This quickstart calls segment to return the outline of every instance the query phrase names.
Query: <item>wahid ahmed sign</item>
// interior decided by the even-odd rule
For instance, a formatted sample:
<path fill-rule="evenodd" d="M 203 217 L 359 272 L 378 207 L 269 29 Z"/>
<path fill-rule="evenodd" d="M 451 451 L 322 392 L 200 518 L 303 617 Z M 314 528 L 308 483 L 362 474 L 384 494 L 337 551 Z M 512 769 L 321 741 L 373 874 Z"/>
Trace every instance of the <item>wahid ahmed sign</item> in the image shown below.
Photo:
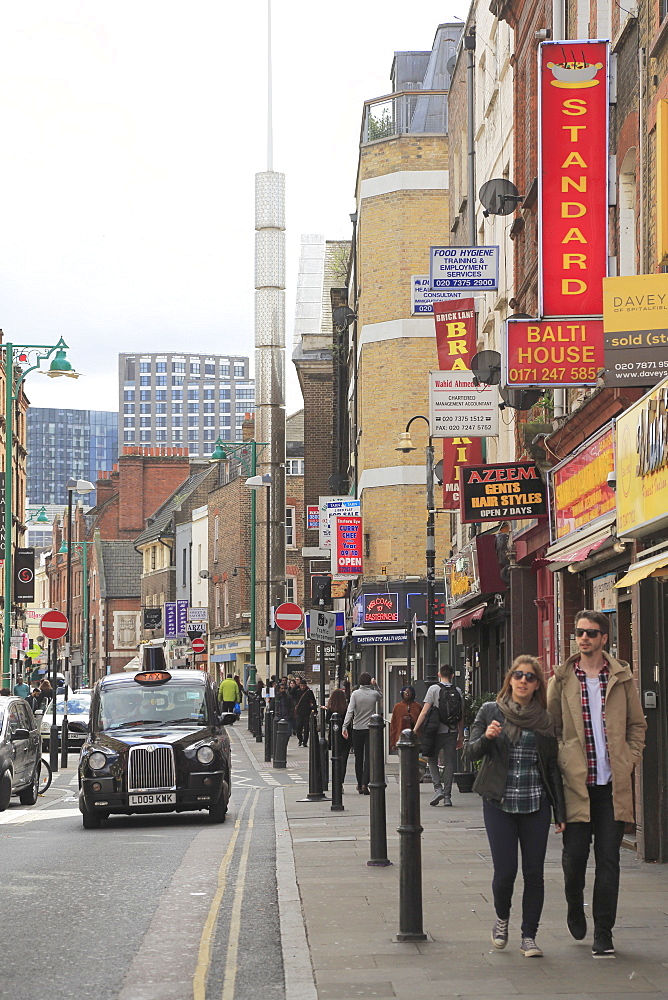
<path fill-rule="evenodd" d="M 541 43 L 539 54 L 540 121 L 539 130 L 539 199 L 540 311 L 541 317 L 578 318 L 600 317 L 602 313 L 602 279 L 607 275 L 608 165 L 608 116 L 609 112 L 608 43 L 603 41 L 573 40 Z"/>
<path fill-rule="evenodd" d="M 546 488 L 535 463 L 509 463 L 495 465 L 463 466 L 459 468 L 461 487 L 461 522 L 466 523 L 480 523 L 486 521 L 529 519 L 546 516 L 548 512 Z"/>

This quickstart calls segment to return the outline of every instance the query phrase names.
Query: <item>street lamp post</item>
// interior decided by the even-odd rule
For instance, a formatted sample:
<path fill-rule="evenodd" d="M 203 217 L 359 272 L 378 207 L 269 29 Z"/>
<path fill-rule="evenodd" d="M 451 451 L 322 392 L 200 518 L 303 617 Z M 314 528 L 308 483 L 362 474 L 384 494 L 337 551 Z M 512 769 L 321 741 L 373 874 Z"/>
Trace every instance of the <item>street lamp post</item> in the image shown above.
<path fill-rule="evenodd" d="M 266 638 L 265 660 L 266 680 L 267 684 L 270 676 L 271 613 L 271 487 L 272 481 L 271 474 L 251 476 L 245 483 L 253 490 L 253 499 L 255 499 L 257 487 L 266 487 L 266 579 L 265 602 Z"/>
<path fill-rule="evenodd" d="M 399 444 L 395 450 L 408 454 L 416 449 L 412 442 L 409 431 L 411 424 L 416 420 L 424 420 L 429 430 L 429 437 L 426 452 L 426 493 L 427 511 L 426 544 L 427 634 L 425 658 L 425 681 L 428 685 L 437 683 L 438 675 L 435 623 L 435 524 L 434 501 L 434 448 L 429 419 L 421 415 L 416 415 L 409 420 L 404 431 L 399 435 Z"/>
<path fill-rule="evenodd" d="M 43 373 L 51 377 L 66 376 L 78 379 L 78 374 L 66 358 L 67 346 L 62 337 L 56 345 L 17 345 L 9 343 L 3 343 L 5 374 L 5 404 L 4 408 L 5 426 L 4 518 L 4 566 L 2 680 L 3 687 L 9 685 L 11 653 L 11 618 L 13 565 L 12 520 L 13 496 L 13 426 L 14 404 L 18 401 L 21 384 L 32 371 L 40 369 L 41 363 L 55 354 L 48 371 Z M 15 374 L 14 361 L 14 351 L 19 350 L 18 360 L 23 363 L 28 361 L 27 353 L 36 352 L 35 363 L 25 369 L 19 368 Z"/>

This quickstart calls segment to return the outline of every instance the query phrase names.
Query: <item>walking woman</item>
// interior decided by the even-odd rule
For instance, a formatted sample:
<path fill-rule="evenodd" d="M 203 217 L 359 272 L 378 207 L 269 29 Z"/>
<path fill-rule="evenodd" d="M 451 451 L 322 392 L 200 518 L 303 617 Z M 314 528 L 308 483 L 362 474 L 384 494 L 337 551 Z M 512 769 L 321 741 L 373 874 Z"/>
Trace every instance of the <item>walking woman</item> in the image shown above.
<path fill-rule="evenodd" d="M 333 749 L 331 726 L 332 715 L 339 714 L 342 722 L 346 714 L 348 703 L 344 690 L 337 688 L 331 693 L 325 708 L 326 725 L 329 738 L 330 755 Z M 341 783 L 345 781 L 348 759 L 351 747 L 351 740 L 347 739 L 341 738 L 340 742 L 341 752 Z"/>
<path fill-rule="evenodd" d="M 492 945 L 499 950 L 506 947 L 513 889 L 518 869 L 518 844 L 521 852 L 524 887 L 522 902 L 521 953 L 526 957 L 541 957 L 543 953 L 535 942 L 544 901 L 544 863 L 552 812 L 554 816 L 556 834 L 564 832 L 566 815 L 562 781 L 557 759 L 557 742 L 553 720 L 546 710 L 546 686 L 539 660 L 522 654 L 516 658 L 495 701 L 483 704 L 476 717 L 465 753 L 470 761 L 483 760 L 473 788 L 483 797 L 483 812 L 494 868 L 492 888 L 496 918 L 492 931 Z"/>
<path fill-rule="evenodd" d="M 404 729 L 414 729 L 422 708 L 421 704 L 416 702 L 416 693 L 413 685 L 405 685 L 400 692 L 401 700 L 394 706 L 391 718 L 389 732 L 389 749 L 390 753 L 396 752 L 396 745 Z"/>

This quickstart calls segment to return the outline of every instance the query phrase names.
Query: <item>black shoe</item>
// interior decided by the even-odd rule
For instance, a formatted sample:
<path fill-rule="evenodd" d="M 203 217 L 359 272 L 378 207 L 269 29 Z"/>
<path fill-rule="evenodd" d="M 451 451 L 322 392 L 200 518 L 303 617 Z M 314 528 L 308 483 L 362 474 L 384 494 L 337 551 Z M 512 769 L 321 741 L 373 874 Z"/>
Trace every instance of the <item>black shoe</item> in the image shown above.
<path fill-rule="evenodd" d="M 568 907 L 567 922 L 568 929 L 572 937 L 576 940 L 582 940 L 586 937 L 587 931 L 587 923 L 582 904 L 574 905 Z"/>
<path fill-rule="evenodd" d="M 592 956 L 596 958 L 611 958 L 615 957 L 615 950 L 612 939 L 612 933 L 605 931 L 600 931 L 595 934 L 592 949 Z"/>
<path fill-rule="evenodd" d="M 370 791 L 368 786 L 366 785 L 365 784 L 362 788 L 362 793 L 365 795 L 370 795 Z"/>

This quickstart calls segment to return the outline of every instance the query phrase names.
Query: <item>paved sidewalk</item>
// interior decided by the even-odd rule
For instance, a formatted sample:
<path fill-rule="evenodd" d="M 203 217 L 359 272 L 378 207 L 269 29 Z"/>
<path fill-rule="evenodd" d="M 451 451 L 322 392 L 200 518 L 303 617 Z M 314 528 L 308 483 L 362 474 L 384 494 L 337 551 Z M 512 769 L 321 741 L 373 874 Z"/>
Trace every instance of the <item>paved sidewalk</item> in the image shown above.
<path fill-rule="evenodd" d="M 283 788 L 305 924 L 319 1000 L 373 997 L 378 1000 L 450 997 L 505 999 L 513 997 L 624 1000 L 635 995 L 668 997 L 668 866 L 642 864 L 629 851 L 622 851 L 622 886 L 615 938 L 617 958 L 594 960 L 591 955 L 591 934 L 582 942 L 573 941 L 566 928 L 559 837 L 551 835 L 546 864 L 546 902 L 538 940 L 546 955 L 541 959 L 525 959 L 519 952 L 519 892 L 511 916 L 509 947 L 501 953 L 492 949 L 491 863 L 478 795 L 453 792 L 453 808 L 430 807 L 431 785 L 422 785 L 424 929 L 432 939 L 422 944 L 392 942 L 398 930 L 399 869 L 399 791 L 396 765 L 389 765 L 387 781 L 388 855 L 395 865 L 383 869 L 367 867 L 369 798 L 357 794 L 354 782 L 345 784 L 344 812 L 330 812 L 330 802 L 302 802 L 307 787 L 290 785 Z M 306 754 L 290 742 L 289 763 L 306 767 Z M 264 749 L 243 733 L 245 745 L 262 761 Z"/>

